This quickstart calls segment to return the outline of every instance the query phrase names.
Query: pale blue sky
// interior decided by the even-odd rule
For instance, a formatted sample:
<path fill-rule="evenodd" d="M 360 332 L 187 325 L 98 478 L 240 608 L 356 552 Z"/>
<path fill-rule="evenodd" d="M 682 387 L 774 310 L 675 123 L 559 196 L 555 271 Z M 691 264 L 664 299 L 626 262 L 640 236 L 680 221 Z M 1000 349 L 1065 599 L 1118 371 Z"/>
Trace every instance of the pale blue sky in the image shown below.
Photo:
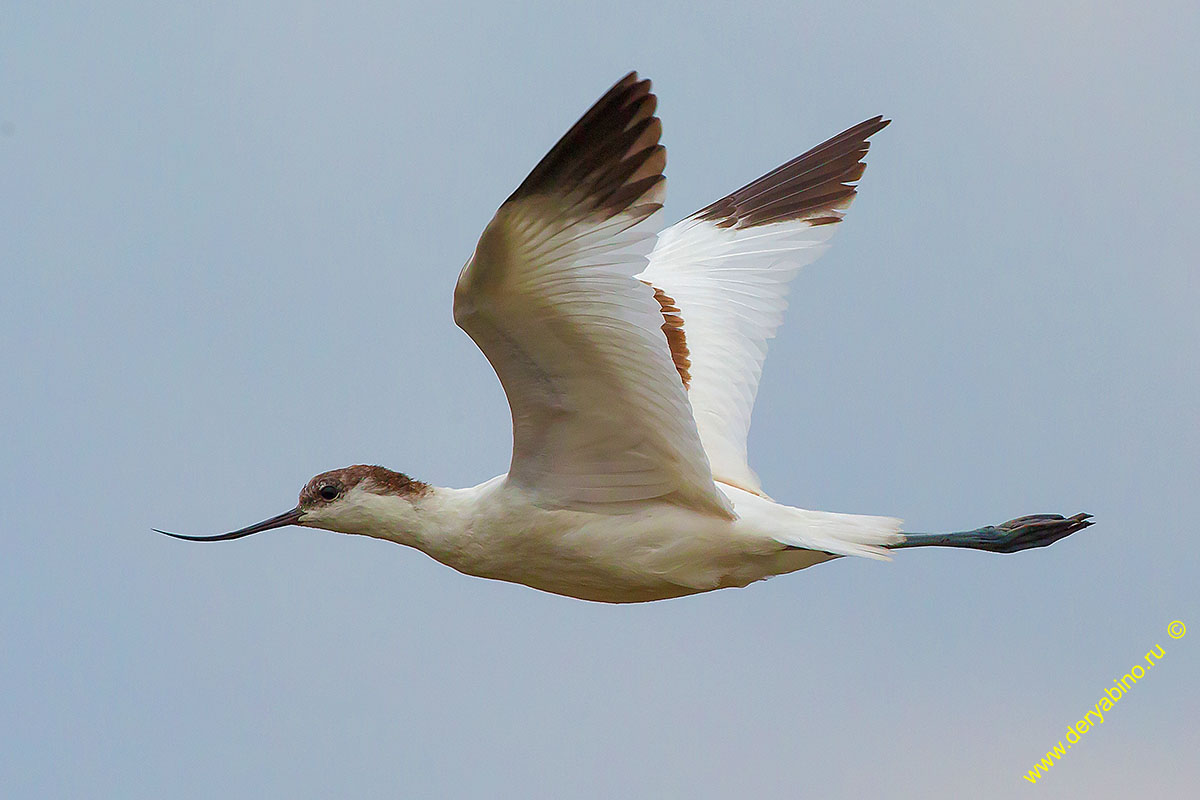
<path fill-rule="evenodd" d="M 1183 796 L 1199 782 L 1200 566 L 1194 508 L 1200 459 L 1200 235 L 1195 122 L 1200 100 L 1200 14 L 1193 3 L 868 5 L 847 3 L 695 4 L 329 4 L 12 4 L 0 9 L 0 476 L 5 493 L 0 581 L 0 784 L 6 797 L 826 797 L 951 798 Z M 440 485 L 472 485 L 506 469 L 510 436 L 505 397 L 484 358 L 450 319 L 451 287 L 482 226 L 543 153 L 594 99 L 630 68 L 654 79 L 669 152 L 670 216 L 686 214 L 855 122 L 882 112 L 895 122 L 875 137 L 859 198 L 828 254 L 796 279 L 788 320 L 768 359 L 750 439 L 752 462 L 771 495 L 796 506 L 901 516 L 916 531 L 972 527 L 1031 512 L 1095 513 L 1097 526 L 1051 548 L 1007 557 L 960 551 L 905 551 L 890 564 L 843 560 L 748 588 L 638 607 L 593 605 L 461 576 L 415 552 L 386 543 L 294 528 L 222 545 L 189 545 L 150 533 L 151 525 L 200 533 L 226 531 L 288 509 L 311 474 L 352 463 L 380 463 Z M 1168 656 L 1034 788 L 1020 777 L 1154 643 Z M 1194 627 L 1178 642 L 1164 635 L 1173 618 Z"/>

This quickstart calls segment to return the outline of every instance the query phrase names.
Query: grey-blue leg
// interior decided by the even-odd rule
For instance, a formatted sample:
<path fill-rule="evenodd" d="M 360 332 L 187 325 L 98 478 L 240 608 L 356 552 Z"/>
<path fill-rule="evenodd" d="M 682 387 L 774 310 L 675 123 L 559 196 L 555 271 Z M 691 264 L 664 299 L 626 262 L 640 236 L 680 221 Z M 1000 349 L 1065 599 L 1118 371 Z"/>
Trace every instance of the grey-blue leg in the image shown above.
<path fill-rule="evenodd" d="M 1006 553 L 1047 546 L 1073 533 L 1094 524 L 1088 520 L 1091 515 L 1081 513 L 1069 518 L 1058 515 L 1042 514 L 1023 516 L 995 526 L 989 526 L 969 531 L 945 533 L 904 533 L 905 541 L 891 546 L 891 549 L 928 546 L 956 547 Z"/>

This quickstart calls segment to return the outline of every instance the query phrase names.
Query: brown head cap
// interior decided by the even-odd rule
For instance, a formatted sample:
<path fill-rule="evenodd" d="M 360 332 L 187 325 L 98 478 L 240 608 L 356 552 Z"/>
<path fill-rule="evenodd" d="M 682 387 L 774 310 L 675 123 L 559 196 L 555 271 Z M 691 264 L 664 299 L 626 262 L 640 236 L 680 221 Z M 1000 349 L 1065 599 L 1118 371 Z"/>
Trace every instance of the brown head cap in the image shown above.
<path fill-rule="evenodd" d="M 421 496 L 428 492 L 429 486 L 406 475 L 373 465 L 354 465 L 323 473 L 311 479 L 300 494 L 300 505 L 304 507 L 332 502 L 360 484 L 364 490 L 374 494 L 402 496 Z"/>

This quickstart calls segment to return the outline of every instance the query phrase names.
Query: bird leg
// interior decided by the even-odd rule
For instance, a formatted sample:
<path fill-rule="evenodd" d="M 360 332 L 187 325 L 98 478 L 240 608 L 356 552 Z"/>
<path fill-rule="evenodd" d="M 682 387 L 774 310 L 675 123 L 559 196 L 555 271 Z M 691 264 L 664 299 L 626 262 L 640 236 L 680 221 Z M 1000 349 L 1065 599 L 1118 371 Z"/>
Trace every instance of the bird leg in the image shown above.
<path fill-rule="evenodd" d="M 944 533 L 903 533 L 905 540 L 899 544 L 891 545 L 891 549 L 928 546 L 957 547 L 1003 553 L 1013 553 L 1023 550 L 1047 546 L 1073 533 L 1094 524 L 1089 521 L 1090 515 L 1081 513 L 1069 518 L 1060 515 L 1042 514 L 1023 516 L 995 526 L 988 526 L 968 531 Z"/>

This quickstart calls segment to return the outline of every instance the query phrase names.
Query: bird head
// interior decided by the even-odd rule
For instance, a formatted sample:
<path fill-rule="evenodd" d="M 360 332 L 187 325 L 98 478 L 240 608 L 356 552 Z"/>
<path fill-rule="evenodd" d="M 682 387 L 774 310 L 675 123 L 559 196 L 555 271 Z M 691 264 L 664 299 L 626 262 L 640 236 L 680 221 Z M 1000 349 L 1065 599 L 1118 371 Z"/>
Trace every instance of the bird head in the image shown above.
<path fill-rule="evenodd" d="M 220 541 L 236 539 L 264 531 L 291 525 L 299 525 L 346 533 L 352 533 L 391 538 L 406 528 L 406 518 L 413 513 L 412 503 L 429 492 L 429 486 L 405 475 L 379 466 L 354 465 L 320 474 L 308 481 L 301 491 L 296 507 L 272 518 L 228 533 L 210 536 L 191 536 L 154 529 L 159 533 L 190 541 Z"/>

